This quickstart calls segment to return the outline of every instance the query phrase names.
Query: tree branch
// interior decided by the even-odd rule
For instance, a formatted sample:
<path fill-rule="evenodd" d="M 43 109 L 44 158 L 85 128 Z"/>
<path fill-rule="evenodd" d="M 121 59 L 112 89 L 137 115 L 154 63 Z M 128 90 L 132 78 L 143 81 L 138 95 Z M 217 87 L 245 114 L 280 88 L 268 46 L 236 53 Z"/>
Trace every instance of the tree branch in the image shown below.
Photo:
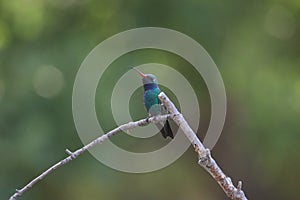
<path fill-rule="evenodd" d="M 163 92 L 159 94 L 159 97 L 163 103 L 169 110 L 170 114 L 166 115 L 157 116 L 144 119 L 135 122 L 131 122 L 122 125 L 97 138 L 88 144 L 79 149 L 74 152 L 72 152 L 66 148 L 66 152 L 69 156 L 62 160 L 57 163 L 45 171 L 37 177 L 31 181 L 21 189 L 16 191 L 10 198 L 10 200 L 15 200 L 34 185 L 55 170 L 76 158 L 83 153 L 94 146 L 103 142 L 112 136 L 122 131 L 126 131 L 135 128 L 139 126 L 143 126 L 147 125 L 151 123 L 155 123 L 164 121 L 169 118 L 173 119 L 176 124 L 182 129 L 184 133 L 193 145 L 198 155 L 199 160 L 198 163 L 200 165 L 210 173 L 224 191 L 228 197 L 234 200 L 247 200 L 246 196 L 242 190 L 242 182 L 239 180 L 237 189 L 233 184 L 230 178 L 225 175 L 217 164 L 215 160 L 211 157 L 210 150 L 205 148 L 196 135 L 190 127 L 182 115 L 173 104 Z"/>
<path fill-rule="evenodd" d="M 246 196 L 242 190 L 242 182 L 239 180 L 237 188 L 233 185 L 230 177 L 227 177 L 223 172 L 211 155 L 210 150 L 205 148 L 196 135 L 190 127 L 182 115 L 175 106 L 165 94 L 162 91 L 158 96 L 162 102 L 167 108 L 169 112 L 172 116 L 173 121 L 181 128 L 188 139 L 189 139 L 198 155 L 198 164 L 202 166 L 216 181 L 220 186 L 229 198 L 233 200 L 247 200 Z"/>
<path fill-rule="evenodd" d="M 16 189 L 16 192 L 11 196 L 9 200 L 15 200 L 19 197 L 23 195 L 24 191 L 25 192 L 52 172 L 62 166 L 66 164 L 72 160 L 77 158 L 80 155 L 97 144 L 99 144 L 103 142 L 112 136 L 122 131 L 125 131 L 130 130 L 139 126 L 144 126 L 153 123 L 161 122 L 172 117 L 170 114 L 166 114 L 168 115 L 163 115 L 147 118 L 135 122 L 131 122 L 122 125 L 97 138 L 88 144 L 79 149 L 74 152 L 72 152 L 68 149 L 66 149 L 66 152 L 69 156 L 55 164 L 49 168 L 37 177 L 35 178 L 26 185 L 21 189 L 20 190 Z"/>

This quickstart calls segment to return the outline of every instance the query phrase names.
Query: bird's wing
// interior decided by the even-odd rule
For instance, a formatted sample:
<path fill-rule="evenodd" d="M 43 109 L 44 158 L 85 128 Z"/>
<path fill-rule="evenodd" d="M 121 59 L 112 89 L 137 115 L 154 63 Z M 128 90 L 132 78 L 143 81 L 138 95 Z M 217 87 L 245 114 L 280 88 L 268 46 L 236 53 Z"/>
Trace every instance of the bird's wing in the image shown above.
<path fill-rule="evenodd" d="M 160 109 L 161 107 L 161 113 L 162 115 L 167 114 L 168 114 L 168 111 L 165 105 L 164 106 L 160 100 L 159 98 Z"/>
<path fill-rule="evenodd" d="M 161 129 L 160 129 L 162 134 L 164 138 L 167 138 L 168 136 L 173 139 L 174 137 L 174 135 L 169 123 L 168 120 L 165 121 L 160 124 L 161 125 L 164 127 Z M 167 114 L 168 114 L 168 111 L 165 105 L 164 106 L 160 100 L 159 101 L 161 112 L 162 115 Z"/>

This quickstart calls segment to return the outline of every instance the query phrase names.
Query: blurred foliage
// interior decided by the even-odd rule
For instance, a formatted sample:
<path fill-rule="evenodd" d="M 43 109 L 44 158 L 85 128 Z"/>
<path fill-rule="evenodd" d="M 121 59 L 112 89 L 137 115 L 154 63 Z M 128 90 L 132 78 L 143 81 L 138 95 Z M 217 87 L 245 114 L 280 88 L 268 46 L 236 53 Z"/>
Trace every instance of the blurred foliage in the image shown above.
<path fill-rule="evenodd" d="M 249 199 L 298 199 L 300 194 L 298 187 L 300 162 L 299 158 L 300 76 L 300 45 L 300 1 L 294 0 L 209 1 L 205 0 L 172 1 L 104 0 L 97 1 L 89 0 L 0 0 L 0 7 L 0 193 L 0 199 L 6 199 L 18 188 L 22 186 L 46 168 L 65 156 L 64 148 L 76 149 L 81 146 L 73 121 L 71 104 L 72 88 L 76 73 L 81 63 L 88 53 L 100 42 L 112 35 L 125 30 L 137 27 L 152 26 L 171 28 L 189 35 L 205 47 L 217 64 L 224 80 L 228 101 L 228 112 L 223 134 L 214 149 L 213 154 L 227 174 L 232 177 L 235 184 L 240 178 L 244 183 L 244 188 Z M 224 199 L 224 194 L 210 176 L 197 166 L 193 150 L 189 149 L 180 159 L 167 168 L 147 174 L 127 174 L 113 170 L 101 164 L 90 155 L 86 154 L 52 174 L 25 194 L 22 199 L 146 199 Z M 165 63 L 178 68 L 189 64 L 173 55 L 157 51 L 136 52 L 136 54 L 112 64 L 129 66 L 151 61 Z M 202 135 L 207 128 L 210 115 L 210 103 L 208 94 L 203 80 L 193 78 L 191 71 L 186 71 L 182 68 L 182 72 L 192 81 L 200 85 L 201 116 L 203 120 L 197 134 Z M 109 91 L 97 95 L 97 113 L 102 113 L 105 106 L 105 98 L 109 98 Z M 142 114 L 135 111 L 132 104 L 137 104 L 138 100 L 132 101 L 130 108 L 137 118 Z M 109 118 L 103 122 L 109 130 L 114 124 Z M 108 91 L 112 83 L 102 79 Z M 111 68 L 112 73 L 122 73 L 115 68 Z M 140 104 L 136 109 L 143 109 Z M 108 117 L 111 113 L 104 112 Z"/>

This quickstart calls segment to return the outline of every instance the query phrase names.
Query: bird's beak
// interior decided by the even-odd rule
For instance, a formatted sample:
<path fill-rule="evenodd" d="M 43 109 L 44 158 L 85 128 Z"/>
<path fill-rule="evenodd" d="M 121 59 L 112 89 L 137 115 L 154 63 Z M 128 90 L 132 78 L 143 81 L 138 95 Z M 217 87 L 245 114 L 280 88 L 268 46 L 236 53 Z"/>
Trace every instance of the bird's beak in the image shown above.
<path fill-rule="evenodd" d="M 146 78 L 146 75 L 136 68 L 132 66 L 131 65 L 131 69 L 135 70 L 142 78 Z"/>

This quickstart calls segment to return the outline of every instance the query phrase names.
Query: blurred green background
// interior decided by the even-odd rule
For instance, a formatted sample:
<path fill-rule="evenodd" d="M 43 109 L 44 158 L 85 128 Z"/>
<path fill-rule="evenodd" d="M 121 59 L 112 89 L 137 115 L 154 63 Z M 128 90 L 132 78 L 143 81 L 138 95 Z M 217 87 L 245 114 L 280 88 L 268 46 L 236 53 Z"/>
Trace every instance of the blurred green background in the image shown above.
<path fill-rule="evenodd" d="M 85 57 L 97 44 L 112 35 L 128 29 L 146 26 L 155 26 L 173 29 L 188 35 L 198 41 L 207 50 L 218 66 L 226 88 L 228 104 L 227 116 L 223 133 L 212 153 L 226 174 L 230 176 L 236 185 L 238 180 L 243 180 L 243 187 L 249 199 L 299 199 L 300 194 L 299 185 L 300 173 L 299 147 L 300 85 L 300 0 L 256 0 L 244 1 L 232 0 L 204 1 L 190 0 L 186 1 L 168 0 L 163 1 L 117 0 L 14 0 L 8 1 L 0 0 L 0 199 L 8 199 L 15 189 L 22 187 L 30 180 L 51 165 L 66 156 L 64 150 L 68 148 L 74 150 L 82 145 L 75 128 L 72 115 L 72 89 L 77 70 Z M 226 199 L 225 195 L 214 180 L 201 168 L 196 164 L 196 157 L 191 147 L 182 157 L 170 166 L 155 172 L 144 174 L 129 174 L 116 171 L 105 166 L 87 153 L 58 170 L 24 194 L 21 199 L 70 199 L 74 200 L 95 199 Z M 188 65 L 177 57 L 161 51 L 147 50 L 134 53 L 133 57 L 121 58 L 113 65 L 126 66 L 135 65 L 150 61 L 163 63 L 176 67 Z M 202 119 L 198 133 L 202 139 L 210 118 L 210 103 L 204 80 L 189 78 L 198 84 Z M 97 112 L 101 113 L 106 101 L 100 98 L 109 98 L 108 93 L 97 94 Z M 130 106 L 134 118 L 144 117 L 146 112 L 140 113 Z M 140 98 L 132 102 L 139 110 L 143 110 Z M 107 119 L 105 123 L 108 130 L 114 127 L 113 122 Z M 189 76 L 190 72 L 182 70 L 187 68 L 181 67 L 182 72 Z M 109 89 L 111 82 L 103 80 Z M 111 68 L 113 73 L 118 73 L 117 68 Z"/>

